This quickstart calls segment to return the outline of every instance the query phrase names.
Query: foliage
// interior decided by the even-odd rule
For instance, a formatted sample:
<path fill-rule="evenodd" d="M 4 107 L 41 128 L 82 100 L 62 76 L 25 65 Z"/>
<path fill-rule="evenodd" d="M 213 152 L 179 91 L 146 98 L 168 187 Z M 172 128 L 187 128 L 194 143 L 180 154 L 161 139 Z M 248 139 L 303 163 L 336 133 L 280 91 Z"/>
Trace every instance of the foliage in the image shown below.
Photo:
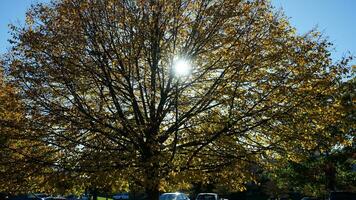
<path fill-rule="evenodd" d="M 341 83 L 337 93 L 333 95 L 339 101 L 338 114 L 333 115 L 337 121 L 333 124 L 329 124 L 326 129 L 327 133 L 322 135 L 330 137 L 321 139 L 315 149 L 309 153 L 309 157 L 301 162 L 296 162 L 290 161 L 282 168 L 276 170 L 269 174 L 270 179 L 276 183 L 279 190 L 289 191 L 290 190 L 300 192 L 307 195 L 314 196 L 325 196 L 331 191 L 339 190 L 342 191 L 351 191 L 355 192 L 356 188 L 354 187 L 355 179 L 355 173 L 354 169 L 355 163 L 355 138 L 354 134 L 355 128 L 355 109 L 354 105 L 355 91 L 355 77 L 345 82 Z M 329 139 L 334 137 L 334 142 Z"/>
<path fill-rule="evenodd" d="M 334 179 L 334 188 L 330 190 L 355 191 L 354 183 L 355 181 L 355 173 L 352 168 L 352 158 L 350 152 L 339 153 L 341 152 L 326 157 L 312 158 L 300 163 L 291 162 L 286 166 L 270 174 L 269 178 L 275 182 L 278 189 L 274 189 L 279 192 L 283 191 L 288 192 L 299 192 L 306 195 L 324 197 L 330 192 L 329 185 L 329 179 Z M 330 163 L 334 163 L 331 165 L 335 169 L 334 174 L 329 174 Z"/>
<path fill-rule="evenodd" d="M 35 145 L 35 143 L 24 139 L 24 135 L 22 135 L 23 126 L 21 125 L 24 121 L 24 109 L 18 98 L 14 87 L 6 82 L 3 73 L 3 69 L 0 65 L 0 176 L 2 177 L 0 181 L 0 191 L 12 191 L 22 189 L 21 186 L 26 185 L 25 177 L 27 177 L 24 173 L 32 173 L 36 169 L 31 169 L 25 160 L 24 157 L 27 152 L 32 151 L 32 149 L 26 148 L 25 142 L 30 142 Z M 32 147 L 36 149 L 36 146 Z"/>
<path fill-rule="evenodd" d="M 318 144 L 326 124 L 334 123 L 335 100 L 329 99 L 326 108 L 321 100 L 336 92 L 336 83 L 348 62 L 333 64 L 328 49 L 331 44 L 314 31 L 302 36 L 297 35 L 283 15 L 274 11 L 266 0 L 196 0 L 149 1 L 101 0 L 62 0 L 46 5 L 40 4 L 32 7 L 27 14 L 27 24 L 23 27 L 12 27 L 13 39 L 13 48 L 7 62 L 14 80 L 22 90 L 23 100 L 26 104 L 26 115 L 32 124 L 27 134 L 34 134 L 35 142 L 52 150 L 45 163 L 53 172 L 76 174 L 78 183 L 120 187 L 121 183 L 139 186 L 145 189 L 150 199 L 157 199 L 158 191 L 169 189 L 172 185 L 183 188 L 190 187 L 190 180 L 206 182 L 212 181 L 221 183 L 233 189 L 243 189 L 243 183 L 254 179 L 254 169 L 256 165 L 275 166 L 279 161 L 288 160 L 298 161 L 303 157 L 302 150 L 314 149 Z M 174 76 L 173 64 L 177 58 L 186 59 L 194 67 L 188 77 Z"/>

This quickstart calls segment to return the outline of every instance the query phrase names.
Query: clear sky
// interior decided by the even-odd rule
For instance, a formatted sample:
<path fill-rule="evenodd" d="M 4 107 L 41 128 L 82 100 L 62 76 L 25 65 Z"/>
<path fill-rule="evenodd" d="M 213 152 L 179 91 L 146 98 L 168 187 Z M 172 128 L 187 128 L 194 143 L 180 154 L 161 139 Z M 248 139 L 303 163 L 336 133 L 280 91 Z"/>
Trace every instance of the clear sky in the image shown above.
<path fill-rule="evenodd" d="M 4 53 L 9 48 L 9 44 L 7 41 L 10 37 L 9 31 L 8 24 L 16 24 L 14 25 L 24 24 L 26 10 L 30 7 L 30 5 L 35 3 L 38 2 L 47 2 L 50 0 L 0 0 L 0 54 Z"/>
<path fill-rule="evenodd" d="M 332 53 L 334 59 L 339 59 L 343 55 L 349 51 L 354 55 L 356 55 L 356 0 L 271 0 L 272 3 L 277 9 L 282 8 L 287 16 L 290 18 L 291 24 L 297 28 L 298 32 L 302 34 L 315 27 L 317 27 L 334 44 L 334 49 Z M 26 9 L 33 3 L 40 2 L 47 2 L 50 0 L 0 0 L 0 54 L 5 52 L 9 48 L 9 44 L 7 41 L 10 36 L 8 32 L 9 30 L 7 25 L 10 23 L 19 24 L 24 23 Z"/>
<path fill-rule="evenodd" d="M 271 0 L 272 4 L 278 9 L 282 9 L 289 18 L 292 25 L 297 28 L 298 33 L 302 34 L 316 27 L 320 31 L 334 44 L 334 49 L 332 52 L 332 57 L 337 60 L 349 52 L 356 56 L 356 0 Z M 356 64 L 355 59 L 351 64 Z"/>

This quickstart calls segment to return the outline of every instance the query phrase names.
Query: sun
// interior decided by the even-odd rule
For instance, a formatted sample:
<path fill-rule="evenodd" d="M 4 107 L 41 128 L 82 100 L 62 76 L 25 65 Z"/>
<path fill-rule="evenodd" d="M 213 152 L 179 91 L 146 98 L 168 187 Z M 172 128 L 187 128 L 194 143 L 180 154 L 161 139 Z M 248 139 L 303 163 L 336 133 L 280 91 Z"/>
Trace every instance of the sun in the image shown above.
<path fill-rule="evenodd" d="M 174 64 L 173 62 L 173 67 L 175 76 L 181 77 L 190 75 L 191 69 L 191 63 L 186 59 L 178 58 L 180 59 L 175 59 Z"/>

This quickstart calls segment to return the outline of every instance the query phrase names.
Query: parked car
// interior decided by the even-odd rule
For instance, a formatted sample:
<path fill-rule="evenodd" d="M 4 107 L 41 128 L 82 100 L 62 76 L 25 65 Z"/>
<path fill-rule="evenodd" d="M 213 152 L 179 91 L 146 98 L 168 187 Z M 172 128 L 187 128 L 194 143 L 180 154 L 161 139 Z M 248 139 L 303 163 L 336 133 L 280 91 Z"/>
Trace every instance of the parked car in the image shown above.
<path fill-rule="evenodd" d="M 9 195 L 5 193 L 0 192 L 0 200 L 7 200 L 9 197 Z"/>
<path fill-rule="evenodd" d="M 29 194 L 29 198 L 33 199 L 44 200 L 49 197 L 49 195 L 44 193 L 34 193 L 30 195 Z"/>
<path fill-rule="evenodd" d="M 316 197 L 304 197 L 300 200 L 320 200 Z"/>
<path fill-rule="evenodd" d="M 175 193 L 165 193 L 161 194 L 159 200 L 190 200 L 188 196 L 183 193 L 177 192 Z"/>
<path fill-rule="evenodd" d="M 89 195 L 85 194 L 81 196 L 80 199 L 81 200 L 90 200 L 91 199 Z"/>
<path fill-rule="evenodd" d="M 218 194 L 214 193 L 199 193 L 196 198 L 196 200 L 219 200 L 219 198 Z"/>
<path fill-rule="evenodd" d="M 115 194 L 112 198 L 115 200 L 128 200 L 129 198 L 129 194 L 127 193 L 117 193 L 119 194 Z"/>
<path fill-rule="evenodd" d="M 68 200 L 64 197 L 60 197 L 60 196 L 55 197 L 49 196 L 51 197 L 46 197 L 42 200 Z"/>
<path fill-rule="evenodd" d="M 348 192 L 331 192 L 329 196 L 329 200 L 356 200 L 356 193 Z"/>
<path fill-rule="evenodd" d="M 77 196 L 73 194 L 71 194 L 64 197 L 68 200 L 79 200 Z"/>

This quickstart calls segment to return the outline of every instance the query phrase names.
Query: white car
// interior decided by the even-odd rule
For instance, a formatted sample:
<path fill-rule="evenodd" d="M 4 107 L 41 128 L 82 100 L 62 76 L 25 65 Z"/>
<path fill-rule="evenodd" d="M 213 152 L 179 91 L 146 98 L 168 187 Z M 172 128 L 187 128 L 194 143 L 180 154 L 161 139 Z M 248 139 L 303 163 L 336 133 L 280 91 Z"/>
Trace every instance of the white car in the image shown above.
<path fill-rule="evenodd" d="M 44 200 L 50 196 L 44 193 L 34 193 L 30 195 L 29 194 L 30 198 L 33 198 L 39 200 Z"/>
<path fill-rule="evenodd" d="M 164 193 L 161 195 L 160 196 L 159 200 L 190 200 L 188 196 L 183 193 L 177 192 L 175 193 Z"/>

